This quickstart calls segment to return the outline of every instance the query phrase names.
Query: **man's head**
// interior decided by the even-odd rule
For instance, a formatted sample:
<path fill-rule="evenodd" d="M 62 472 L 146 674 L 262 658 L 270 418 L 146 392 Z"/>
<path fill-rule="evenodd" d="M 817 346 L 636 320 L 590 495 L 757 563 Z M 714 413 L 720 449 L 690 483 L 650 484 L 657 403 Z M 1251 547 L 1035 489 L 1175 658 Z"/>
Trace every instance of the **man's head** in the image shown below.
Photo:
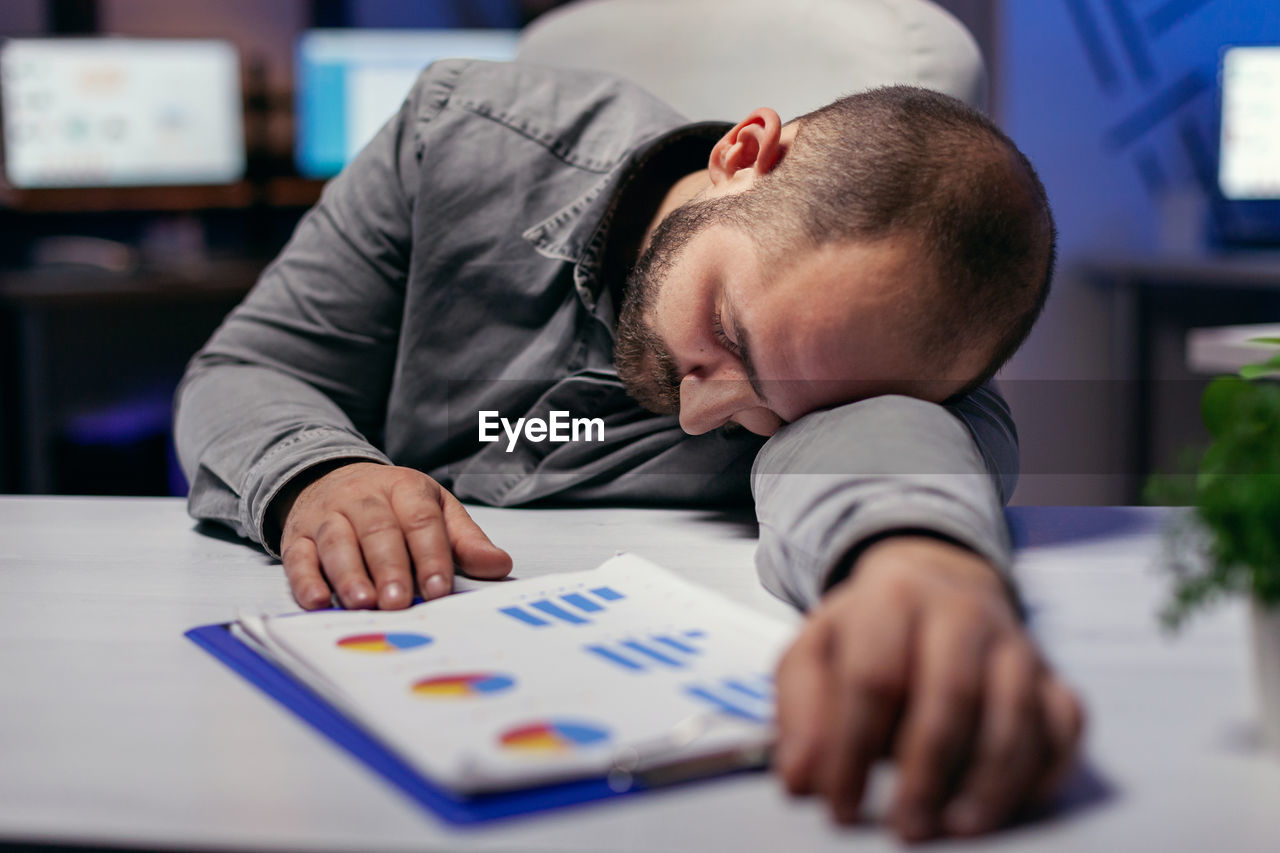
<path fill-rule="evenodd" d="M 988 379 L 1025 339 L 1046 298 L 1054 257 L 1054 227 L 1043 188 L 1030 165 L 1009 139 L 983 115 L 944 95 L 908 87 L 891 87 L 851 96 L 783 126 L 773 110 L 757 110 L 727 133 L 713 149 L 707 172 L 688 176 L 698 191 L 660 220 L 629 279 L 620 318 L 615 359 L 620 376 L 635 399 L 655 411 L 678 414 L 686 431 L 699 434 L 732 421 L 764 435 L 810 411 L 884 393 L 904 393 L 938 402 Z"/>

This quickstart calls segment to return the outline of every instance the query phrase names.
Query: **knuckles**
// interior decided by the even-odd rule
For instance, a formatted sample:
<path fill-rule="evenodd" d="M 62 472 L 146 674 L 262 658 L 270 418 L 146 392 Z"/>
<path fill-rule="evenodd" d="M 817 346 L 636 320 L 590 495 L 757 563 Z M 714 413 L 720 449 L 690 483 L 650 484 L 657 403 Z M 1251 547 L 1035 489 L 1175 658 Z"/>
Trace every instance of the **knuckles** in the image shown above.
<path fill-rule="evenodd" d="M 1008 626 L 998 605 L 1003 606 L 1002 602 L 985 592 L 967 590 L 947 596 L 943 605 L 948 618 L 968 632 L 988 631 L 993 627 L 1003 628 Z"/>
<path fill-rule="evenodd" d="M 363 514 L 372 514 L 381 512 L 387 510 L 387 501 L 385 497 L 381 495 L 372 493 L 367 493 L 362 495 L 354 501 L 354 508 L 358 510 Z"/>
<path fill-rule="evenodd" d="M 281 552 L 281 560 L 287 574 L 292 568 L 300 567 L 309 555 L 309 548 L 303 544 L 304 540 L 298 539 L 294 539 L 287 544 Z"/>
<path fill-rule="evenodd" d="M 978 705 L 983 697 L 983 684 L 979 681 L 965 676 L 948 673 L 938 680 L 934 688 L 948 708 L 972 708 Z"/>
<path fill-rule="evenodd" d="M 435 524 L 441 520 L 441 514 L 438 509 L 433 509 L 434 505 L 419 506 L 403 511 L 400 517 L 400 523 L 403 529 L 410 531 L 420 530 Z"/>
<path fill-rule="evenodd" d="M 361 523 L 359 532 L 362 538 L 379 536 L 388 533 L 399 533 L 400 525 L 394 517 L 388 513 L 381 513 Z"/>
<path fill-rule="evenodd" d="M 915 608 L 920 599 L 921 593 L 920 585 L 913 575 L 903 572 L 894 572 L 881 579 L 877 587 L 878 597 L 883 605 L 894 609 L 900 612 L 909 612 Z"/>
<path fill-rule="evenodd" d="M 840 680 L 845 689 L 852 690 L 878 704 L 896 704 L 904 698 L 908 690 L 907 673 L 900 667 L 889 666 L 878 660 L 867 657 L 864 653 L 841 661 L 838 670 Z"/>
<path fill-rule="evenodd" d="M 321 551 L 329 550 L 343 543 L 349 539 L 349 526 L 341 516 L 331 513 L 326 516 L 319 524 L 316 529 L 314 538 Z"/>

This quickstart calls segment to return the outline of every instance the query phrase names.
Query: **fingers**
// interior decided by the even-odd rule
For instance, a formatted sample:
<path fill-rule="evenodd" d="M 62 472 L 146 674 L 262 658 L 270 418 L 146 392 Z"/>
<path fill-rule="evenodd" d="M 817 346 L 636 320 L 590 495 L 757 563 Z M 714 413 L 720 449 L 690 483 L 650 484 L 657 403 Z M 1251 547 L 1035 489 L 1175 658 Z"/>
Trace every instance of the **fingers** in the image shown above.
<path fill-rule="evenodd" d="M 812 794 L 816 787 L 814 777 L 822 755 L 823 735 L 827 728 L 827 716 L 830 708 L 832 680 L 827 669 L 828 648 L 831 637 L 828 621 L 820 619 L 810 621 L 780 660 L 775 677 L 777 708 L 778 742 L 772 764 L 790 793 L 798 795 Z"/>
<path fill-rule="evenodd" d="M 985 832 L 1005 822 L 1025 800 L 1045 761 L 1047 749 L 1040 704 L 1040 682 L 1042 667 L 1036 653 L 1027 642 L 1011 641 L 1000 644 L 993 652 L 988 663 L 984 711 L 975 752 L 960 791 L 944 811 L 947 832 L 964 835 Z"/>
<path fill-rule="evenodd" d="M 282 554 L 283 567 L 295 601 L 304 609 L 313 610 L 328 606 L 331 602 L 332 592 L 321 573 L 316 544 L 311 538 L 297 538 Z"/>
<path fill-rule="evenodd" d="M 364 563 L 376 586 L 376 605 L 383 609 L 400 609 L 408 606 L 413 598 L 410 558 L 400 520 L 385 499 L 380 496 L 368 495 L 356 501 L 347 515 L 357 537 Z"/>
<path fill-rule="evenodd" d="M 1048 754 L 1046 769 L 1031 795 L 1030 802 L 1036 804 L 1045 802 L 1055 793 L 1075 764 L 1080 741 L 1086 722 L 1084 707 L 1077 696 L 1061 681 L 1051 674 L 1040 683 L 1040 694 L 1046 730 Z"/>
<path fill-rule="evenodd" d="M 898 788 L 890 814 L 896 829 L 905 840 L 919 840 L 935 836 L 940 828 L 939 811 L 966 759 L 977 723 L 984 674 L 983 661 L 988 633 L 981 628 L 982 618 L 973 608 L 966 607 L 924 624 L 919 642 L 915 676 L 911 686 L 913 697 L 895 747 L 899 766 Z"/>
<path fill-rule="evenodd" d="M 907 596 L 895 595 L 866 607 L 850 596 L 815 614 L 779 664 L 777 680 L 779 744 L 773 765 L 792 794 L 819 793 L 826 799 L 835 820 L 846 824 L 857 820 L 870 768 L 888 745 L 906 693 L 910 643 L 914 619 Z"/>
<path fill-rule="evenodd" d="M 324 607 L 333 589 L 344 607 L 404 608 L 412 603 L 415 587 L 429 600 L 452 591 L 455 556 L 460 566 L 480 578 L 504 577 L 511 569 L 511 557 L 492 544 L 453 496 L 427 475 L 410 469 L 354 462 L 325 473 L 300 490 L 288 509 L 283 535 L 286 573 L 296 600 L 304 607 Z"/>
<path fill-rule="evenodd" d="M 861 612 L 858 632 L 847 634 L 833 649 L 833 674 L 837 685 L 830 728 L 819 774 L 819 785 L 837 822 L 849 824 L 857 820 L 868 774 L 878 757 L 886 751 L 887 742 L 901 709 L 908 685 L 908 650 L 912 619 L 905 609 L 883 607 Z"/>
<path fill-rule="evenodd" d="M 777 677 L 779 742 L 774 765 L 791 792 L 824 795 L 839 822 L 856 820 L 870 766 L 892 740 L 899 781 L 888 820 L 904 840 L 923 840 L 942 833 L 972 834 L 992 829 L 1013 817 L 1022 807 L 1052 793 L 1072 766 L 1084 721 L 1080 701 L 1047 668 L 992 580 L 989 566 L 970 572 L 972 557 L 934 551 L 923 561 L 917 543 L 894 550 L 883 544 L 861 556 L 856 576 L 831 589 L 780 664 Z"/>
<path fill-rule="evenodd" d="M 470 516 L 463 505 L 451 494 L 442 490 L 444 520 L 447 533 L 458 567 L 468 575 L 485 579 L 494 579 L 507 576 L 512 567 L 512 560 L 508 553 L 495 546 Z"/>
<path fill-rule="evenodd" d="M 346 516 L 336 513 L 330 513 L 316 530 L 315 541 L 322 571 L 344 607 L 355 609 L 375 606 L 377 595 L 370 581 L 354 528 Z"/>
<path fill-rule="evenodd" d="M 392 503 L 413 563 L 418 588 L 427 600 L 438 598 L 452 591 L 453 575 L 453 554 L 445 524 L 442 503 L 443 490 L 431 480 L 413 486 L 392 490 Z"/>

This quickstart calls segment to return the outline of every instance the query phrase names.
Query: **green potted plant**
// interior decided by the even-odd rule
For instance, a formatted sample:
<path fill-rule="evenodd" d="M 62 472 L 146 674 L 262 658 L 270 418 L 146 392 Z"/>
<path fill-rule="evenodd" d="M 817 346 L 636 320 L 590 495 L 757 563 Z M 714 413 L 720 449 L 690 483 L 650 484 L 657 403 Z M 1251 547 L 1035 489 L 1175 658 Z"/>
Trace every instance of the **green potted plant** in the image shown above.
<path fill-rule="evenodd" d="M 1280 380 L 1280 352 L 1265 361 L 1243 367 L 1237 374 L 1217 377 L 1206 388 L 1201 399 L 1202 416 L 1212 439 L 1193 477 L 1157 477 L 1148 488 L 1148 496 L 1160 503 L 1190 503 L 1193 510 L 1170 528 L 1166 539 L 1167 561 L 1175 576 L 1172 596 L 1160 614 L 1164 625 L 1176 630 L 1192 612 L 1227 595 L 1246 594 L 1250 599 L 1253 644 L 1262 727 L 1271 746 L 1280 750 Z M 1280 338 L 1256 338 L 1254 342 L 1280 346 Z"/>

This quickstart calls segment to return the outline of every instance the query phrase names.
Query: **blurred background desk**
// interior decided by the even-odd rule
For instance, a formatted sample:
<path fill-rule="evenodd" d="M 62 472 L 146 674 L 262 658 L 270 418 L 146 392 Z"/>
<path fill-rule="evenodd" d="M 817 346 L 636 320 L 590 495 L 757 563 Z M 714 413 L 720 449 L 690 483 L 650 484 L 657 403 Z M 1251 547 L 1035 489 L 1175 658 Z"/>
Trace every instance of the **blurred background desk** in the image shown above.
<path fill-rule="evenodd" d="M 10 367 L 0 379 L 8 404 L 0 433 L 6 464 L 0 467 L 0 491 L 87 494 L 184 494 L 185 487 L 170 458 L 170 402 L 187 360 L 205 341 L 224 316 L 252 286 L 266 261 L 233 260 L 115 272 L 71 267 L 0 274 L 0 317 L 10 351 L 0 364 Z"/>
<path fill-rule="evenodd" d="M 1138 501 L 1147 475 L 1159 470 L 1172 471 L 1188 448 L 1203 447 L 1207 437 L 1199 417 L 1199 397 L 1210 378 L 1187 364 L 1187 332 L 1195 327 L 1280 321 L 1280 251 L 1194 256 L 1160 256 L 1094 259 L 1080 268 L 1097 285 L 1111 290 L 1114 301 L 1114 340 L 1119 344 L 1113 372 L 1125 403 L 1128 458 L 1126 470 L 1132 473 L 1129 500 Z"/>
<path fill-rule="evenodd" d="M 196 625 L 231 619 L 238 607 L 276 612 L 293 609 L 279 565 L 238 542 L 199 534 L 176 499 L 0 498 L 0 755 L 0 844 L 30 842 L 174 849 L 337 850 L 775 851 L 891 851 L 901 847 L 876 824 L 837 831 L 819 803 L 788 798 L 768 774 L 748 774 L 460 831 L 446 827 L 190 643 L 181 632 Z M 1194 621 L 1179 639 L 1160 634 L 1154 615 L 1167 586 L 1151 566 L 1164 509 L 1027 507 L 1011 511 L 1021 579 L 1035 632 L 1055 664 L 1081 690 L 1092 717 L 1086 741 L 1092 775 L 1073 788 L 1074 801 L 1054 816 L 960 846 L 996 850 L 1272 851 L 1280 848 L 1274 805 L 1280 801 L 1280 759 L 1261 751 L 1254 726 L 1245 609 L 1234 601 Z M 762 612 L 787 617 L 790 609 L 761 590 L 751 564 L 756 534 L 751 523 L 701 512 L 627 509 L 513 510 L 474 508 L 475 519 L 514 556 L 519 577 L 593 567 L 618 549 L 632 549 Z M 871 814 L 881 813 L 893 782 L 890 769 L 879 770 L 870 789 Z"/>
<path fill-rule="evenodd" d="M 1256 343 L 1256 339 L 1280 339 L 1280 323 L 1265 323 L 1191 329 L 1187 337 L 1186 358 L 1189 369 L 1206 374 L 1220 374 L 1238 371 L 1244 365 L 1266 361 L 1280 351 L 1275 344 Z"/>

